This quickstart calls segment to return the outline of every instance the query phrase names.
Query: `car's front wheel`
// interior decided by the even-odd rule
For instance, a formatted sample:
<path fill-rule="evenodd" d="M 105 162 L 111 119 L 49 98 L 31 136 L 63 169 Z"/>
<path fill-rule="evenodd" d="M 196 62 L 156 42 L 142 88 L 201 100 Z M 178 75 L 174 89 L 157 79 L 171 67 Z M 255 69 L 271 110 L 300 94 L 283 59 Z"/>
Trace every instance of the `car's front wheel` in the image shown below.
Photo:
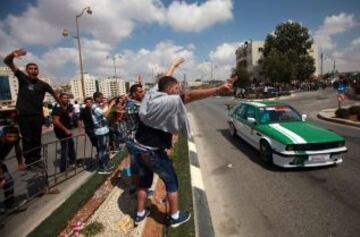
<path fill-rule="evenodd" d="M 260 143 L 260 156 L 264 163 L 271 165 L 273 164 L 273 154 L 272 149 L 268 142 L 267 142 L 264 140 L 263 139 Z"/>
<path fill-rule="evenodd" d="M 237 135 L 236 129 L 233 123 L 231 122 L 229 122 L 230 135 L 233 137 L 236 137 Z"/>

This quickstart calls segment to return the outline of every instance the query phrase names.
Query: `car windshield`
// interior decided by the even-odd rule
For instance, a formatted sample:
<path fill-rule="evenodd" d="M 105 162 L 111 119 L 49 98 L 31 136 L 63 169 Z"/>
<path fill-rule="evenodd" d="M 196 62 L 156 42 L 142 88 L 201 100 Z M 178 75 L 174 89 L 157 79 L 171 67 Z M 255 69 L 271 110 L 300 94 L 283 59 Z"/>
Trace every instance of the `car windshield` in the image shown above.
<path fill-rule="evenodd" d="M 302 121 L 301 115 L 296 111 L 290 107 L 288 106 L 272 106 L 270 107 L 260 108 L 259 118 L 260 122 L 260 124 L 277 123 L 282 122 L 287 122 Z"/>

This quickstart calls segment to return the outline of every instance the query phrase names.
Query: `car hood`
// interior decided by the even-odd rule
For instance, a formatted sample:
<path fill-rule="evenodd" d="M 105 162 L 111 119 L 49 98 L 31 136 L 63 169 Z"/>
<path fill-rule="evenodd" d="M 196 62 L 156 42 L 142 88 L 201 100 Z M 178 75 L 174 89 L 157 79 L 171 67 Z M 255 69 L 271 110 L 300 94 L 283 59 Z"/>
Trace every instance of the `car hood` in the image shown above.
<path fill-rule="evenodd" d="M 286 122 L 284 123 L 277 123 L 262 125 L 258 125 L 257 128 L 259 131 L 276 140 L 283 144 L 294 144 L 317 143 L 321 143 L 342 141 L 345 139 L 334 132 L 324 129 L 320 128 L 307 122 Z"/>

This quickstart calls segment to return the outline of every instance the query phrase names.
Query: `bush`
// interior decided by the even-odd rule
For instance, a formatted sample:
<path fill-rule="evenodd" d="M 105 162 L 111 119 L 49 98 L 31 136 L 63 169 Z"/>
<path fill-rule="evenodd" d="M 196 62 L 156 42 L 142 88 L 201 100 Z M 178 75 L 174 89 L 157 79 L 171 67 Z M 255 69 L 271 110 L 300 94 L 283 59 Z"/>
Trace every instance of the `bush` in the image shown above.
<path fill-rule="evenodd" d="M 349 113 L 348 109 L 341 108 L 341 109 L 336 110 L 335 113 L 336 117 L 339 118 L 347 119 L 349 115 Z"/>
<path fill-rule="evenodd" d="M 360 106 L 352 106 L 348 109 L 349 115 L 355 115 L 360 116 Z"/>
<path fill-rule="evenodd" d="M 283 92 L 279 92 L 279 96 L 289 96 L 292 94 L 288 91 L 281 91 Z"/>

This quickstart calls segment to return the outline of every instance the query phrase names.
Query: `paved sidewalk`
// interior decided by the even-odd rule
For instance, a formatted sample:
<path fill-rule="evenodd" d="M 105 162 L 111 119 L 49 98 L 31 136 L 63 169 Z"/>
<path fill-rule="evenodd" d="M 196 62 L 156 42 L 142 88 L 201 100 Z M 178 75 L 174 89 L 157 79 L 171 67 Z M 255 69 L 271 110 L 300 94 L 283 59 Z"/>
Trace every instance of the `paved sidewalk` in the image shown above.
<path fill-rule="evenodd" d="M 101 205 L 93 214 L 85 224 L 85 226 L 94 222 L 99 222 L 103 224 L 104 230 L 100 233 L 95 236 L 99 237 L 140 237 L 144 230 L 146 219 L 138 226 L 134 228 L 133 220 L 133 216 L 135 212 L 136 208 L 136 197 L 134 193 L 130 193 L 129 190 L 131 179 L 130 177 L 126 177 L 122 178 L 119 178 L 119 180 L 104 202 Z M 158 179 L 154 178 L 152 189 L 153 191 Z"/>
<path fill-rule="evenodd" d="M 325 109 L 320 111 L 317 116 L 321 119 L 333 122 L 347 125 L 351 126 L 360 127 L 360 122 L 353 121 L 346 119 L 336 118 L 335 115 L 335 110 L 336 112 L 337 108 L 331 108 L 329 109 Z"/>

